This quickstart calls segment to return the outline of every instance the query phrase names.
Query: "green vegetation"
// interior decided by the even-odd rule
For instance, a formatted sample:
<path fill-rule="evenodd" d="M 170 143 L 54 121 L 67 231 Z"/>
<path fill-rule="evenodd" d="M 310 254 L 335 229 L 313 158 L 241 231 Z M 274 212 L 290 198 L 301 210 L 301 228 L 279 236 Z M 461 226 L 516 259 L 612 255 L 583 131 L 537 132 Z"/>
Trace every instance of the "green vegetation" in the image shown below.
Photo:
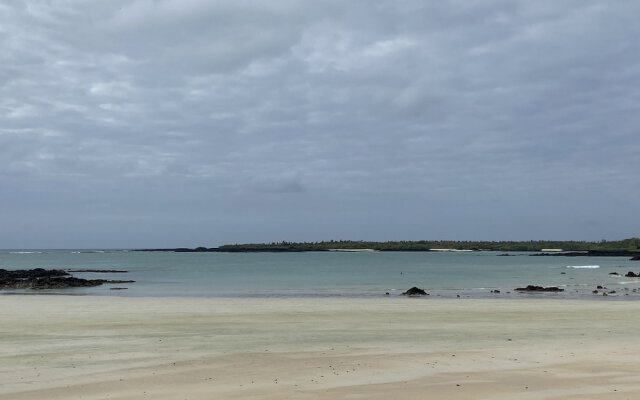
<path fill-rule="evenodd" d="M 288 242 L 253 244 L 237 244 L 220 246 L 217 251 L 228 252 L 291 252 L 314 251 L 328 251 L 334 249 L 370 249 L 382 251 L 426 251 L 433 249 L 479 250 L 490 251 L 539 251 L 543 249 L 561 249 L 565 251 L 640 251 L 640 238 L 632 238 L 618 241 L 608 241 L 604 240 L 597 242 L 575 241 L 423 241 L 396 241 L 380 242 L 335 240 L 316 242 Z"/>

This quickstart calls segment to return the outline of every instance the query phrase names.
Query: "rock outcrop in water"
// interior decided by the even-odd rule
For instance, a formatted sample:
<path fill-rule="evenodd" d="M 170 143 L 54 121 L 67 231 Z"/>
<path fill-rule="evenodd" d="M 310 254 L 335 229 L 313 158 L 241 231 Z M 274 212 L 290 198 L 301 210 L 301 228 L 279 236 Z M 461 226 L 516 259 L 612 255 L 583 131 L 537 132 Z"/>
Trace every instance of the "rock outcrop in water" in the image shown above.
<path fill-rule="evenodd" d="M 66 272 L 73 273 L 121 273 L 125 273 L 130 272 L 125 270 L 104 269 L 67 269 Z"/>
<path fill-rule="evenodd" d="M 629 273 L 628 271 L 626 275 L 625 273 L 625 277 L 640 277 L 640 273 L 637 274 L 632 271 L 629 271 Z"/>
<path fill-rule="evenodd" d="M 429 295 L 424 290 L 417 287 L 413 287 L 403 293 L 402 294 L 406 296 L 420 296 Z"/>
<path fill-rule="evenodd" d="M 637 251 L 623 250 L 589 250 L 587 251 L 574 251 L 552 252 L 545 252 L 530 254 L 530 256 L 542 256 L 565 257 L 631 257 L 635 258 L 640 256 Z"/>
<path fill-rule="evenodd" d="M 19 270 L 11 271 L 3 269 L 0 269 L 0 282 L 13 279 L 18 280 L 31 280 L 41 278 L 52 278 L 56 277 L 69 276 L 70 274 L 63 270 L 46 270 L 42 268 L 34 268 L 36 269 L 24 270 Z"/>
<path fill-rule="evenodd" d="M 42 268 L 35 268 L 37 269 L 10 271 L 0 268 L 0 289 L 56 289 L 78 287 L 90 287 L 113 283 L 130 283 L 135 282 L 130 280 L 85 279 L 74 277 L 64 270 L 46 270 Z"/>
<path fill-rule="evenodd" d="M 521 288 L 517 288 L 514 290 L 521 292 L 560 292 L 564 291 L 564 289 L 553 286 L 549 287 L 538 286 L 534 285 L 528 285 L 528 286 Z"/>

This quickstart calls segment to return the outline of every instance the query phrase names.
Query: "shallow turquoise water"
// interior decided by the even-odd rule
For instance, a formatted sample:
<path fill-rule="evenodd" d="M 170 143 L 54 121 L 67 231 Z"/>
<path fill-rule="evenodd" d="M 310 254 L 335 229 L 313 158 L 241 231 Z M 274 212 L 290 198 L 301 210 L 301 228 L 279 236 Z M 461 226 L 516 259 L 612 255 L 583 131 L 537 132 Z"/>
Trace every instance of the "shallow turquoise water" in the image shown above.
<path fill-rule="evenodd" d="M 611 276 L 609 272 L 617 272 L 623 275 L 630 270 L 640 272 L 640 263 L 621 257 L 532 257 L 527 254 L 517 253 L 510 257 L 501 257 L 495 252 L 448 253 L 426 252 L 364 252 L 352 253 L 330 252 L 290 253 L 178 253 L 118 251 L 96 252 L 61 250 L 28 251 L 0 250 L 0 269 L 46 268 L 73 269 L 122 269 L 130 272 L 123 274 L 73 273 L 80 278 L 133 279 L 136 283 L 109 285 L 93 288 L 79 288 L 54 291 L 39 291 L 35 293 L 54 293 L 123 296 L 195 296 L 216 297 L 221 296 L 244 297 L 266 296 L 287 297 L 314 297 L 333 296 L 362 297 L 396 295 L 412 286 L 423 287 L 434 296 L 451 297 L 493 297 L 492 289 L 500 289 L 500 297 L 523 297 L 511 291 L 516 287 L 532 284 L 547 286 L 564 286 L 564 294 L 543 294 L 547 297 L 596 297 L 590 292 L 599 284 L 617 292 L 607 297 L 635 298 L 640 284 L 640 279 Z M 35 291 L 2 291 L 3 294 L 30 293 Z M 567 268 L 569 266 L 599 266 L 599 268 Z M 109 290 L 113 286 L 129 288 L 121 291 Z"/>

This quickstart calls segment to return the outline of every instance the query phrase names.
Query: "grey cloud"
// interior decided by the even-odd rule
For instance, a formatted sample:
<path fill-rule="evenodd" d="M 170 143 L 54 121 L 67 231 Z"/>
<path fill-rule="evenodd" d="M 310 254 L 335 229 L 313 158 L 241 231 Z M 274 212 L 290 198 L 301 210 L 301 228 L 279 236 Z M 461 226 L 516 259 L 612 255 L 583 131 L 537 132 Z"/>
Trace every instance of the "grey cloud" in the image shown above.
<path fill-rule="evenodd" d="M 631 200 L 640 194 L 637 173 L 639 169 L 638 98 L 635 89 L 640 83 L 636 17 L 640 8 L 634 1 L 542 1 L 426 2 L 412 1 L 351 2 L 162 0 L 45 2 L 32 0 L 0 4 L 0 182 L 3 186 L 0 216 L 9 233 L 0 236 L 1 247 L 191 245 L 195 237 L 206 244 L 255 240 L 474 238 L 593 238 L 634 236 L 638 220 Z M 143 235 L 150 230 L 167 233 L 165 239 Z M 126 238 L 119 239 L 116 231 L 134 226 Z M 27 215 L 35 221 L 29 226 L 20 223 Z M 80 221 L 65 226 L 65 218 Z"/>

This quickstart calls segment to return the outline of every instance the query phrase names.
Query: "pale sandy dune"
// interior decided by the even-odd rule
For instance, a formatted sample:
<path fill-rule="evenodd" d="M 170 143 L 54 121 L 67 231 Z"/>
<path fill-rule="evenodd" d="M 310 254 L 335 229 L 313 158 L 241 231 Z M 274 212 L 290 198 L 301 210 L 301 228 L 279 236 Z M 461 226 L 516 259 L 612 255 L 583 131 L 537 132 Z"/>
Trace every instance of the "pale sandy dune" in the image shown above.
<path fill-rule="evenodd" d="M 208 299 L 155 299 L 51 296 L 1 296 L 0 301 L 0 399 L 398 399 L 640 399 L 640 302 L 540 300 L 450 300 L 393 298 L 371 299 L 271 299 L 249 300 Z"/>

